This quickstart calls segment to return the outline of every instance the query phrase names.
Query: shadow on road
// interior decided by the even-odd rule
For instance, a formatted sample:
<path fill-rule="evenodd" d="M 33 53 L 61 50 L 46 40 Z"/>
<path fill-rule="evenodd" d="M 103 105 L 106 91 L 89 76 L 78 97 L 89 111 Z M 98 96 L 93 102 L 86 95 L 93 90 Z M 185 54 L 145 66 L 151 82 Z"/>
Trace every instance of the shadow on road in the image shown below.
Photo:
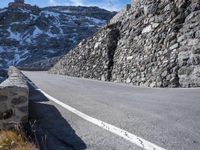
<path fill-rule="evenodd" d="M 30 115 L 29 113 L 30 122 L 31 122 L 28 128 L 30 129 L 28 134 L 29 134 L 31 138 L 35 140 L 36 144 L 37 143 L 41 150 L 82 150 L 86 149 L 86 145 L 82 139 L 78 136 L 70 125 L 65 118 L 63 118 L 58 109 L 54 106 L 48 103 L 49 100 L 42 94 L 36 88 L 29 84 L 30 90 L 30 102 L 29 107 Z"/>

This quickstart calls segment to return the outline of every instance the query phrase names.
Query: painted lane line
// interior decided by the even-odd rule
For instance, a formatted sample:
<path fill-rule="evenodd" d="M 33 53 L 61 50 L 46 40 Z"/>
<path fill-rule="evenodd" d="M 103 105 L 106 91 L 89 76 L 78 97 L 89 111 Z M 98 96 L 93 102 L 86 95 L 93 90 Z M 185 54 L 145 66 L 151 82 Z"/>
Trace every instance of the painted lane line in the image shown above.
<path fill-rule="evenodd" d="M 145 150 L 167 150 L 154 144 L 133 134 L 119 128 L 102 121 L 89 116 L 83 113 L 68 105 L 56 99 L 40 89 L 36 89 L 39 91 L 43 94 L 50 100 L 54 102 L 63 107 L 69 111 L 86 120 L 100 127 L 117 135 L 140 147 L 144 149 Z"/>

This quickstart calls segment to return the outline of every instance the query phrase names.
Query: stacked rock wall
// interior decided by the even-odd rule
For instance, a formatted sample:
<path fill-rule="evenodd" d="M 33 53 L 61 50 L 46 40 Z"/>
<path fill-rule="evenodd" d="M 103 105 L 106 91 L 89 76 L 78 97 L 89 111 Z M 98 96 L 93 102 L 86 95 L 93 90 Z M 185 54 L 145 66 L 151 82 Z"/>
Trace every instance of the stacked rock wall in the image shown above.
<path fill-rule="evenodd" d="M 178 65 L 180 69 L 179 69 L 178 73 L 179 79 L 179 83 L 180 83 L 182 87 L 196 87 L 200 86 L 200 11 L 196 11 L 187 16 L 187 17 L 184 24 L 183 23 L 183 28 L 181 29 L 177 39 L 180 45 L 178 49 L 179 52 L 178 57 Z M 199 9 L 199 5 L 195 5 L 191 8 L 195 9 L 197 6 Z"/>
<path fill-rule="evenodd" d="M 98 32 L 92 37 L 88 39 L 81 42 L 74 50 L 70 51 L 68 55 L 67 55 L 58 62 L 50 71 L 51 73 L 55 73 L 72 76 L 88 78 L 103 80 L 109 81 L 112 75 L 113 63 L 113 59 L 119 36 L 119 31 L 117 28 L 118 24 L 113 24 L 115 25 L 108 26 L 102 29 Z"/>
<path fill-rule="evenodd" d="M 115 26 L 115 30 L 119 30 L 119 35 L 117 41 L 117 45 L 113 55 L 113 65 L 108 80 L 133 84 L 135 85 L 155 87 L 195 87 L 200 86 L 200 79 L 199 42 L 200 4 L 200 0 L 143 0 L 133 1 L 132 7 L 128 10 L 124 9 L 112 19 L 110 24 L 102 29 L 90 39 L 85 42 L 80 44 L 78 50 L 77 48 L 68 54 L 49 71 L 53 73 L 60 73 L 74 76 L 100 79 L 104 71 L 98 64 L 103 64 L 108 61 L 101 55 L 96 54 L 98 53 L 108 53 L 108 44 L 104 42 L 110 26 Z M 85 58 L 84 63 L 82 58 L 78 59 L 82 55 L 86 55 L 91 56 Z M 75 59 L 77 60 L 76 63 L 71 62 Z M 88 76 L 83 76 L 86 74 L 91 74 Z M 67 68 L 66 70 L 62 68 Z"/>
<path fill-rule="evenodd" d="M 132 11 L 135 17 L 126 17 L 125 19 L 121 20 L 123 25 L 121 29 L 121 37 L 119 41 L 115 56 L 113 75 L 112 81 L 131 83 L 135 85 L 142 85 L 154 87 L 175 87 L 182 86 L 180 87 L 200 86 L 199 77 L 199 67 L 200 63 L 198 54 L 191 54 L 192 49 L 198 49 L 199 39 L 196 35 L 199 30 L 199 21 L 198 17 L 200 13 L 199 1 L 190 1 L 186 0 L 170 1 L 166 0 L 164 1 L 153 0 L 149 1 L 143 1 L 139 4 L 137 3 L 140 7 Z M 187 64 L 181 64 L 182 58 L 185 53 L 190 53 L 190 60 Z M 193 22 L 187 19 L 193 17 Z M 189 38 L 187 34 L 192 34 Z M 196 14 L 196 18 L 194 18 L 194 14 Z M 191 73 L 188 75 L 188 70 Z M 187 36 L 188 40 L 185 40 Z M 187 41 L 181 41 L 182 39 Z M 187 46 L 189 41 L 189 47 Z M 193 38 L 192 35 L 195 35 Z"/>
<path fill-rule="evenodd" d="M 29 92 L 25 77 L 24 76 L 18 69 L 14 67 L 10 67 L 9 70 L 8 74 L 9 76 L 7 80 L 6 80 L 1 84 L 0 85 L 0 129 L 6 129 L 14 127 L 17 123 L 18 124 L 28 121 L 28 98 Z"/>

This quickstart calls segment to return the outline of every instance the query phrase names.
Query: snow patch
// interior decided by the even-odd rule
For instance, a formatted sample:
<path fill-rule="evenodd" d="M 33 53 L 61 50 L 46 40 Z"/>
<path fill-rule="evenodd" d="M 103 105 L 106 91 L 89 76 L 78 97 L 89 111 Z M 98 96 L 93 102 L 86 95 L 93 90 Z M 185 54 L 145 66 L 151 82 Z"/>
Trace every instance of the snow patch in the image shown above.
<path fill-rule="evenodd" d="M 105 20 L 103 20 L 91 17 L 86 17 L 86 19 L 90 20 L 88 21 L 95 23 L 93 24 L 101 25 L 106 24 L 107 21 Z"/>
<path fill-rule="evenodd" d="M 35 26 L 35 30 L 34 30 L 32 35 L 33 37 L 37 37 L 39 35 L 43 33 L 43 31 L 39 29 L 39 28 Z"/>
<path fill-rule="evenodd" d="M 6 30 L 8 31 L 10 35 L 9 36 L 10 39 L 14 39 L 15 40 L 20 41 L 21 39 L 20 33 L 16 32 L 14 32 L 10 29 L 12 28 L 10 27 Z"/>
<path fill-rule="evenodd" d="M 31 13 L 33 11 L 26 9 L 18 9 L 23 13 Z"/>
<path fill-rule="evenodd" d="M 74 13 L 72 11 L 68 10 L 63 10 L 59 12 L 68 13 Z"/>
<path fill-rule="evenodd" d="M 30 15 L 30 20 L 35 20 L 39 17 L 38 16 L 31 14 Z"/>
<path fill-rule="evenodd" d="M 2 9 L 1 11 L 0 9 L 0 13 L 3 13 L 7 11 L 7 9 Z"/>
<path fill-rule="evenodd" d="M 18 48 L 15 48 L 15 54 L 13 62 L 14 65 L 17 65 L 21 62 L 27 59 L 29 56 L 27 54 L 29 53 L 26 49 L 21 55 L 20 52 Z"/>
<path fill-rule="evenodd" d="M 47 37 L 52 37 L 53 38 L 57 37 L 57 34 L 53 34 L 50 32 L 46 32 L 45 34 L 49 36 Z"/>
<path fill-rule="evenodd" d="M 45 17 L 49 17 L 49 16 L 57 18 L 61 15 L 60 14 L 55 12 L 45 11 L 43 11 L 39 14 L 41 15 L 45 15 Z"/>
<path fill-rule="evenodd" d="M 0 46 L 0 53 L 5 52 L 4 48 Z"/>

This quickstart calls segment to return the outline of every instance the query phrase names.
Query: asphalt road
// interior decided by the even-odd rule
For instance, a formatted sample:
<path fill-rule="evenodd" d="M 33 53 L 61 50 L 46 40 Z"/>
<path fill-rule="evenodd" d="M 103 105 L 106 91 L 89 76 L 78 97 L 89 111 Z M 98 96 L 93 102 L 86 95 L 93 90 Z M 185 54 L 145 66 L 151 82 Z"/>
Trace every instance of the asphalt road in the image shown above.
<path fill-rule="evenodd" d="M 138 87 L 121 84 L 104 82 L 70 77 L 58 75 L 51 75 L 44 72 L 23 72 L 36 86 L 55 98 L 94 118 L 99 119 L 105 122 L 125 130 L 159 146 L 168 150 L 200 150 L 200 89 L 161 89 L 159 88 L 155 89 L 142 87 Z M 81 149 L 100 150 L 142 150 L 140 148 L 130 142 L 91 123 L 83 119 L 44 97 L 42 97 L 37 91 L 31 90 L 30 95 L 31 100 L 30 104 L 31 118 L 38 120 L 40 128 L 44 134 L 47 134 L 47 149 L 57 150 L 72 149 L 83 150 Z"/>

